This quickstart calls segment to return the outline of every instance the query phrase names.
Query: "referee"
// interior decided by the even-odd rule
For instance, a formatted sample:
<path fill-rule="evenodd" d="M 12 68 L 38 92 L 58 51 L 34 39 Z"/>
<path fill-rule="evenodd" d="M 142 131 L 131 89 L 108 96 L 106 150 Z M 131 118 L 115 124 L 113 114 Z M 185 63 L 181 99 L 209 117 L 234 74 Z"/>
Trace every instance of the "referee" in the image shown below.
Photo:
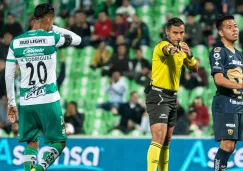
<path fill-rule="evenodd" d="M 159 171 L 168 171 L 169 151 L 169 143 L 172 136 L 173 131 L 176 121 L 177 114 L 176 111 L 176 96 L 180 81 L 181 72 L 183 64 L 192 72 L 197 72 L 198 68 L 197 62 L 193 56 L 187 44 L 183 40 L 185 31 L 185 27 L 184 23 L 181 19 L 177 18 L 171 18 L 167 23 L 166 34 L 167 38 L 156 45 L 153 52 L 152 67 L 152 73 L 151 84 L 145 88 L 146 97 L 146 101 L 147 111 L 149 115 L 151 132 L 152 134 L 152 141 L 148 150 L 147 159 L 147 165 L 148 171 L 156 171 L 158 166 Z"/>

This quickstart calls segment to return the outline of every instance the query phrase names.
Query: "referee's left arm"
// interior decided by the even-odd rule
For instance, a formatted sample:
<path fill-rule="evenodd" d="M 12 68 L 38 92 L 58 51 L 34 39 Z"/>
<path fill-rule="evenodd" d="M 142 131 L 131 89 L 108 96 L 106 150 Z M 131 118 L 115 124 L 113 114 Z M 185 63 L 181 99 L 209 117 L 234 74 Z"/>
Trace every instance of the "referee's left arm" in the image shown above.
<path fill-rule="evenodd" d="M 199 67 L 197 60 L 193 57 L 189 58 L 189 57 L 185 59 L 184 60 L 184 64 L 188 69 L 189 70 L 192 72 L 197 72 Z"/>
<path fill-rule="evenodd" d="M 197 60 L 193 57 L 192 53 L 188 45 L 184 42 L 182 46 L 181 47 L 183 51 L 187 56 L 188 57 L 184 59 L 184 65 L 192 72 L 197 72 L 199 67 Z"/>

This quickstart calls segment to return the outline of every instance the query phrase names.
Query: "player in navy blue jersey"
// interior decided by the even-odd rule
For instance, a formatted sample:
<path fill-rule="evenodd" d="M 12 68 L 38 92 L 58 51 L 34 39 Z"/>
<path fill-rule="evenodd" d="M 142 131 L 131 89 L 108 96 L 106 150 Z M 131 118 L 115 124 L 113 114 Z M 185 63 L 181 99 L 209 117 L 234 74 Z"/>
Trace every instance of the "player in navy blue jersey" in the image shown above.
<path fill-rule="evenodd" d="M 237 141 L 243 140 L 243 83 L 242 85 L 243 75 L 242 71 L 243 69 L 243 56 L 240 51 L 233 46 L 238 39 L 238 35 L 239 31 L 237 25 L 234 20 L 233 16 L 222 15 L 217 18 L 216 22 L 216 26 L 218 30 L 218 33 L 221 39 L 217 46 L 213 48 L 210 54 L 211 73 L 214 79 L 215 84 L 217 87 L 216 95 L 214 97 L 212 107 L 212 111 L 214 124 L 214 128 L 215 140 L 220 142 L 220 147 L 218 150 L 214 160 L 214 171 L 225 171 L 227 167 L 227 162 L 230 156 L 233 152 Z"/>

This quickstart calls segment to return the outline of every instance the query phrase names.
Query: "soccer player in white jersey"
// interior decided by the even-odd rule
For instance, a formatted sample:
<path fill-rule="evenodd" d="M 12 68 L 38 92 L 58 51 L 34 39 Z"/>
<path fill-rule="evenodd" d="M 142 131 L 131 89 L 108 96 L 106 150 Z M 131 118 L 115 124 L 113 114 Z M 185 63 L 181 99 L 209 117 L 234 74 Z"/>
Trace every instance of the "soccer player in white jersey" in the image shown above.
<path fill-rule="evenodd" d="M 11 42 L 6 63 L 6 71 L 5 75 L 8 100 L 8 119 L 13 123 L 16 121 L 18 112 L 16 107 L 14 87 L 14 75 L 17 62 L 20 66 L 21 76 L 20 103 L 19 112 L 19 129 L 18 142 L 27 142 L 27 146 L 25 150 L 23 159 L 25 171 L 35 170 L 40 171 L 45 170 L 54 163 L 55 159 L 61 154 L 66 144 L 66 138 L 65 125 L 61 109 L 60 98 L 56 82 L 56 53 L 57 47 L 65 47 L 71 45 L 79 45 L 81 42 L 81 38 L 72 32 L 53 25 L 54 15 L 54 8 L 48 3 L 37 5 L 34 11 L 35 23 L 32 29 L 17 37 Z M 44 154 L 42 158 L 37 165 L 35 165 L 40 136 L 40 131 L 42 131 L 44 135 L 45 143 L 50 145 L 50 148 Z"/>

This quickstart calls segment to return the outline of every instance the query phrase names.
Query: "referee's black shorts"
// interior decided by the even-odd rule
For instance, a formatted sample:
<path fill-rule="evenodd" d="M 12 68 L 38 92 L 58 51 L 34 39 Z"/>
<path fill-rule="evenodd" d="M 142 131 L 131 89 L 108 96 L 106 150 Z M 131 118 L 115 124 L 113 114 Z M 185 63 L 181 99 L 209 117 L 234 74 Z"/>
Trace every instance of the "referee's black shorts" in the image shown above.
<path fill-rule="evenodd" d="M 146 93 L 146 108 L 149 115 L 150 124 L 151 126 L 154 124 L 159 123 L 163 123 L 168 124 L 169 127 L 171 127 L 175 126 L 176 122 L 177 115 L 177 111 L 176 107 L 177 105 L 177 101 L 176 92 L 162 89 L 152 86 Z"/>

